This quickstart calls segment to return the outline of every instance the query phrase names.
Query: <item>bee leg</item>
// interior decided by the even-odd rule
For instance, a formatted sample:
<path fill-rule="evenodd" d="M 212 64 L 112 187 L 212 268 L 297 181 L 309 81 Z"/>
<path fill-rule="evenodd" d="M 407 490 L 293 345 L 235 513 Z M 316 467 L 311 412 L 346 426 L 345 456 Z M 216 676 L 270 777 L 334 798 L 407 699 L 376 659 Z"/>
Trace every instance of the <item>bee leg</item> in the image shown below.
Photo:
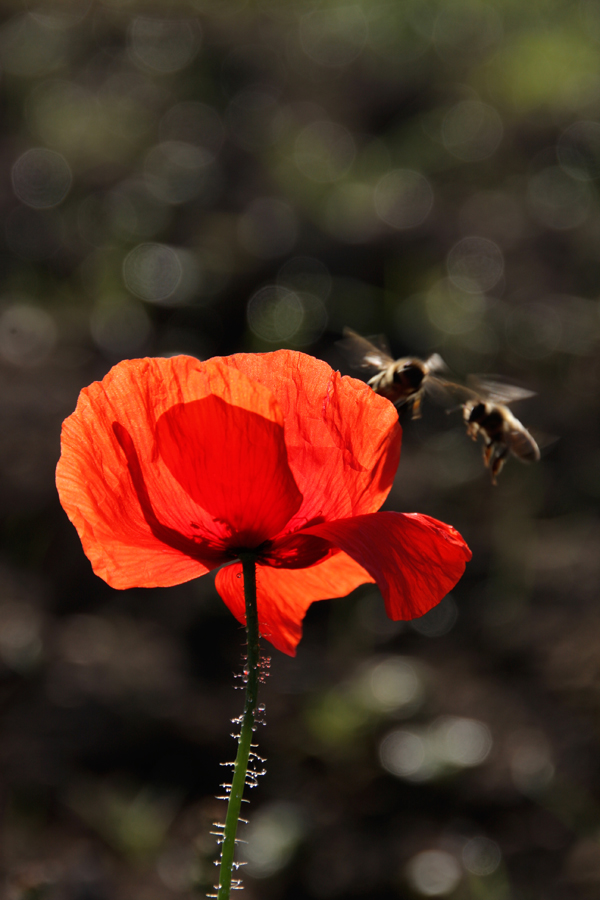
<path fill-rule="evenodd" d="M 505 458 L 496 457 L 491 468 L 492 482 L 495 486 L 497 483 L 496 476 L 500 474 L 505 462 Z"/>
<path fill-rule="evenodd" d="M 402 422 L 406 417 L 408 412 L 409 406 L 406 400 L 404 400 L 400 403 L 395 404 L 398 414 L 399 421 Z"/>
<path fill-rule="evenodd" d="M 486 465 L 490 471 L 491 481 L 492 485 L 497 486 L 497 479 L 496 477 L 502 467 L 502 461 L 500 460 L 494 455 L 490 453 L 487 458 Z M 491 449 L 491 447 L 487 449 Z"/>
<path fill-rule="evenodd" d="M 499 475 L 506 461 L 508 454 L 508 446 L 504 445 L 496 445 L 491 460 L 491 465 L 492 483 L 496 485 L 496 476 Z"/>
<path fill-rule="evenodd" d="M 416 395 L 412 402 L 412 413 L 411 417 L 413 420 L 421 418 L 421 397 Z"/>

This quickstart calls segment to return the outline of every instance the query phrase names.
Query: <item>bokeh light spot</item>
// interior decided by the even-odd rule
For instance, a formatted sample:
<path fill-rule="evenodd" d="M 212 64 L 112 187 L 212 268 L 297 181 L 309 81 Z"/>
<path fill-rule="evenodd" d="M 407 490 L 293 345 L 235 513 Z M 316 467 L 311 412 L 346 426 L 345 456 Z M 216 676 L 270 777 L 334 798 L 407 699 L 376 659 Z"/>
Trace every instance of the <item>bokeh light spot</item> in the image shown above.
<path fill-rule="evenodd" d="M 254 814 L 243 839 L 247 841 L 245 852 L 248 859 L 248 870 L 253 878 L 266 878 L 284 868 L 291 858 L 306 829 L 302 812 L 295 804 L 280 802 L 265 805 Z"/>
<path fill-rule="evenodd" d="M 591 193 L 587 182 L 572 177 L 559 166 L 549 166 L 532 176 L 528 185 L 528 201 L 531 214 L 538 223 L 548 228 L 561 231 L 574 228 L 582 224 L 588 217 L 591 205 Z"/>
<path fill-rule="evenodd" d="M 363 701 L 369 708 L 382 713 L 400 713 L 405 716 L 410 714 L 418 708 L 424 697 L 424 685 L 415 667 L 411 661 L 397 656 L 392 656 L 377 662 L 367 670 L 361 684 L 362 685 L 361 696 Z"/>
<path fill-rule="evenodd" d="M 501 279 L 504 271 L 504 262 L 502 253 L 499 248 L 494 242 L 482 237 L 471 236 L 461 239 L 450 251 L 447 258 L 447 268 L 449 277 L 453 284 L 460 290 L 475 294 L 487 291 L 494 287 Z"/>
<path fill-rule="evenodd" d="M 381 224 L 375 214 L 373 202 L 373 188 L 368 184 L 357 182 L 351 183 L 341 183 L 334 186 L 328 199 L 325 211 L 325 223 L 328 231 L 339 239 L 350 244 L 356 244 L 363 243 L 375 237 L 381 228 Z"/>
<path fill-rule="evenodd" d="M 483 723 L 473 719 L 450 716 L 441 717 L 432 724 L 432 731 L 440 760 L 457 767 L 473 767 L 481 764 L 488 756 L 492 748 L 492 738 L 488 727 Z"/>
<path fill-rule="evenodd" d="M 480 322 L 484 315 L 486 306 L 485 299 L 480 293 L 461 291 L 448 279 L 442 279 L 426 294 L 426 307 L 428 316 L 432 324 L 442 332 L 455 335 L 466 333 L 474 329 Z"/>
<path fill-rule="evenodd" d="M 11 173 L 13 188 L 17 197 L 24 203 L 36 209 L 50 208 L 59 204 L 66 196 L 71 186 L 72 180 L 71 170 L 66 160 L 60 153 L 44 148 L 32 148 L 20 156 L 13 165 Z"/>
<path fill-rule="evenodd" d="M 477 876 L 484 877 L 489 875 L 496 871 L 500 864 L 502 856 L 499 846 L 496 842 L 488 838 L 481 836 L 477 836 L 468 841 L 464 847 L 462 853 L 462 860 L 466 869 Z"/>
<path fill-rule="evenodd" d="M 156 862 L 156 870 L 163 884 L 171 891 L 178 893 L 184 893 L 192 890 L 198 874 L 197 852 L 191 847 L 174 844 L 161 853 Z"/>
<path fill-rule="evenodd" d="M 26 302 L 20 302 L 9 306 L 0 313 L 0 356 L 6 361 L 18 366 L 28 367 L 39 365 L 46 360 L 54 348 L 58 337 L 58 331 L 54 320 L 49 313 L 37 306 Z"/>
<path fill-rule="evenodd" d="M 368 25 L 360 4 L 342 5 L 329 6 L 306 13 L 300 20 L 299 35 L 302 48 L 311 59 L 323 66 L 338 68 L 346 66 L 359 56 L 367 40 L 368 34 Z"/>
<path fill-rule="evenodd" d="M 182 265 L 177 253 L 173 248 L 163 244 L 153 243 L 145 243 L 137 246 L 126 257 L 123 264 L 123 277 L 126 285 L 131 292 L 142 299 L 151 302 L 158 302 L 165 301 L 174 294 L 182 279 Z"/>
<path fill-rule="evenodd" d="M 92 5 L 92 0 L 63 0 L 60 8 L 48 8 L 41 3 L 35 6 L 35 0 L 27 5 L 30 6 L 30 16 L 47 28 L 53 30 L 58 30 L 69 29 L 83 20 L 88 13 Z"/>
<path fill-rule="evenodd" d="M 510 769 L 514 784 L 524 795 L 535 795 L 545 790 L 553 779 L 555 770 L 548 741 L 542 732 L 532 729 L 517 732 L 511 736 L 509 743 Z"/>
<path fill-rule="evenodd" d="M 249 300 L 247 312 L 248 324 L 256 336 L 270 343 L 290 342 L 298 346 L 306 345 L 315 341 L 323 332 L 327 323 L 327 312 L 321 299 L 311 293 L 295 292 L 281 286 L 267 285 L 260 290 Z"/>
<path fill-rule="evenodd" d="M 33 77 L 42 75 L 52 70 L 62 59 L 66 46 L 65 37 L 59 29 L 48 27 L 48 23 L 28 12 L 8 20 L 0 29 L 0 61 L 5 71 L 10 74 L 25 77 Z"/>
<path fill-rule="evenodd" d="M 374 201 L 377 214 L 385 223 L 399 230 L 414 228 L 423 223 L 432 209 L 434 197 L 432 188 L 426 177 L 419 172 L 408 169 L 395 169 L 385 174 L 377 183 L 374 194 Z"/>
<path fill-rule="evenodd" d="M 32 604 L 5 599 L 0 605 L 0 657 L 5 665 L 14 671 L 23 673 L 33 668 L 39 659 L 43 648 L 41 636 L 42 626 L 42 617 Z"/>
<path fill-rule="evenodd" d="M 169 74 L 180 70 L 189 64 L 197 53 L 199 37 L 198 24 L 185 19 L 165 19 L 143 16 L 137 16 L 131 24 L 129 35 L 132 54 L 134 61 L 149 69 L 162 74 Z"/>
<path fill-rule="evenodd" d="M 425 742 L 421 736 L 411 731 L 405 730 L 395 730 L 386 736 L 381 743 L 379 750 L 380 760 L 383 768 L 395 776 L 410 780 L 427 780 L 422 777 L 427 764 L 427 750 Z"/>
<path fill-rule="evenodd" d="M 410 621 L 409 625 L 413 630 L 422 635 L 431 638 L 440 637 L 450 632 L 456 623 L 458 616 L 458 609 L 454 600 L 449 593 L 439 603 L 423 616 L 417 618 Z"/>
<path fill-rule="evenodd" d="M 28 108 L 28 116 L 31 128 L 34 134 L 49 147 L 66 154 L 71 161 L 81 158 L 96 158 L 104 152 L 104 137 L 101 126 L 100 106 L 96 95 L 79 83 L 62 80 L 44 80 L 35 87 L 29 99 Z"/>
<path fill-rule="evenodd" d="M 446 851 L 436 850 L 427 850 L 418 854 L 409 861 L 407 868 L 407 876 L 411 885 L 416 892 L 424 896 L 442 896 L 452 893 L 458 885 L 462 876 L 460 867 L 455 857 Z"/>

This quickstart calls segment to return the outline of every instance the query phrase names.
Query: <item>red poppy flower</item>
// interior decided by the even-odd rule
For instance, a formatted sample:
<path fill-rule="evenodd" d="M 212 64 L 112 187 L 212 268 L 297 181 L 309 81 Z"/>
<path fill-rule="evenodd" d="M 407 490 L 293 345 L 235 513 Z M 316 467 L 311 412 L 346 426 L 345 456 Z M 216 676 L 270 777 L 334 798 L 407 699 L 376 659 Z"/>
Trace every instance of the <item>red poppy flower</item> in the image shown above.
<path fill-rule="evenodd" d="M 401 432 L 394 406 L 357 379 L 342 377 L 325 363 L 301 353 L 283 350 L 266 354 L 243 354 L 201 362 L 186 356 L 124 361 L 80 393 L 76 411 L 63 423 L 62 454 L 57 469 L 57 484 L 62 504 L 76 528 L 95 572 L 115 588 L 168 586 L 184 582 L 231 561 L 244 549 L 257 552 L 257 604 L 261 634 L 283 652 L 294 655 L 306 609 L 313 601 L 346 594 L 365 581 L 378 583 L 391 619 L 409 619 L 424 614 L 452 588 L 462 574 L 471 551 L 452 527 L 422 515 L 378 511 L 391 487 L 399 459 Z M 245 622 L 242 565 L 236 561 L 217 572 L 216 589 L 238 620 Z"/>

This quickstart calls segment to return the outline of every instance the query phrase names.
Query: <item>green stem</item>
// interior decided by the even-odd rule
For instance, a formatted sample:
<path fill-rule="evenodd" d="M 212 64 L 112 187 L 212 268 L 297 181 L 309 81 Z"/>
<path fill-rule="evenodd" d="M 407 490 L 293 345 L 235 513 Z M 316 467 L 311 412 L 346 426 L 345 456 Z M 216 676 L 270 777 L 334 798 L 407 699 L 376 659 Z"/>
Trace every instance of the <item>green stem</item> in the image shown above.
<path fill-rule="evenodd" d="M 217 896 L 218 900 L 229 900 L 230 895 L 237 830 L 253 735 L 257 705 L 260 655 L 258 619 L 256 597 L 256 586 L 255 555 L 250 553 L 240 553 L 243 570 L 246 616 L 247 648 L 247 670 L 246 695 L 232 782 L 223 836 L 218 892 Z"/>

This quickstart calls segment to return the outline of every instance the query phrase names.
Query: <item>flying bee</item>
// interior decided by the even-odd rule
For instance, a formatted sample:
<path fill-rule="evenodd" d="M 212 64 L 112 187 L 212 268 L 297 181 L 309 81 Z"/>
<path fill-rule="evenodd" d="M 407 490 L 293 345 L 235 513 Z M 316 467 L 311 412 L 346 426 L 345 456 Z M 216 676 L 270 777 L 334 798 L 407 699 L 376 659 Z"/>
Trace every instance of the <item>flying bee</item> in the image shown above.
<path fill-rule="evenodd" d="M 347 327 L 343 330 L 344 338 L 336 342 L 352 367 L 375 371 L 368 383 L 374 391 L 390 400 L 398 409 L 400 415 L 409 410 L 413 419 L 420 418 L 422 400 L 425 392 L 441 394 L 451 387 L 451 383 L 440 377 L 435 373 L 446 371 L 447 367 L 442 359 L 437 353 L 424 360 L 414 357 L 407 357 L 394 360 L 383 339 L 379 339 L 381 346 L 377 346 Z"/>
<path fill-rule="evenodd" d="M 484 440 L 483 457 L 485 466 L 490 469 L 493 484 L 496 484 L 496 477 L 500 472 L 509 454 L 524 462 L 534 462 L 540 460 L 540 451 L 537 443 L 530 433 L 512 413 L 507 404 L 528 397 L 533 396 L 533 392 L 514 386 L 472 377 L 468 381 L 477 389 L 464 388 L 467 399 L 462 403 L 463 419 L 467 427 L 467 433 L 475 442 L 480 435 Z"/>

